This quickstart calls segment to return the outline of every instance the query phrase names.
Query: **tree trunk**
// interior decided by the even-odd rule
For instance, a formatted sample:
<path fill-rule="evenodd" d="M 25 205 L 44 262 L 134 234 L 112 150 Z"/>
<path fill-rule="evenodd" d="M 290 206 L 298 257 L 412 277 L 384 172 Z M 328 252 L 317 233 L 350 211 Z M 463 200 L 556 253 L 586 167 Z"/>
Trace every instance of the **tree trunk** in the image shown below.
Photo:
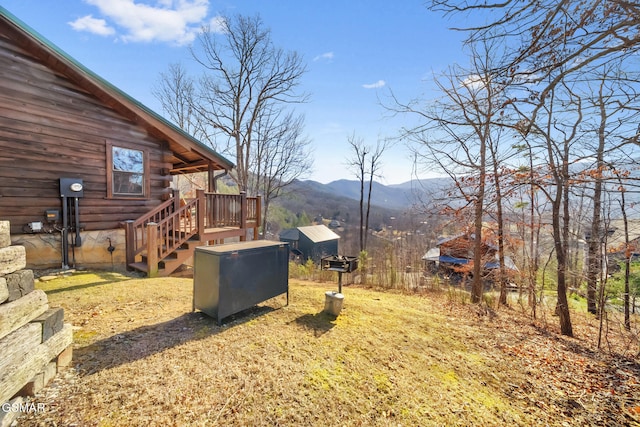
<path fill-rule="evenodd" d="M 588 266 L 587 275 L 587 308 L 589 313 L 593 314 L 597 314 L 596 292 L 597 292 L 597 278 L 602 267 L 601 253 L 601 243 L 603 230 L 601 225 L 602 195 L 602 174 L 604 166 L 603 158 L 605 141 L 604 136 L 604 126 L 606 122 L 606 115 L 601 117 L 599 133 L 599 143 L 596 152 L 597 159 L 596 166 L 597 168 L 594 186 L 592 222 L 588 244 L 588 258 L 587 262 Z"/>
<path fill-rule="evenodd" d="M 566 177 L 561 180 L 561 185 L 556 186 L 558 193 L 552 203 L 553 209 L 553 217 L 552 222 L 554 242 L 554 247 L 556 252 L 557 268 L 557 296 L 556 313 L 559 317 L 560 322 L 561 334 L 568 336 L 573 336 L 572 326 L 571 322 L 567 296 L 566 274 L 567 270 L 567 246 L 566 244 L 568 236 L 568 205 L 567 182 Z M 560 209 L 562 205 L 564 207 L 561 224 Z"/>
<path fill-rule="evenodd" d="M 507 305 L 507 279 L 505 263 L 504 232 L 504 223 L 502 207 L 502 196 L 499 169 L 497 167 L 497 160 L 494 154 L 493 165 L 494 163 L 494 180 L 496 188 L 496 217 L 498 228 L 498 246 L 499 272 L 498 281 L 500 290 L 499 301 L 500 305 Z"/>
<path fill-rule="evenodd" d="M 373 170 L 374 165 L 373 164 L 370 172 L 368 192 L 366 206 L 366 212 L 364 224 L 364 232 L 363 245 L 361 251 L 367 251 L 367 245 L 368 235 L 367 231 L 369 228 L 369 222 L 371 202 L 371 197 L 373 181 L 373 174 L 374 168 Z"/>
<path fill-rule="evenodd" d="M 478 193 L 475 208 L 475 228 L 474 251 L 473 279 L 472 284 L 472 292 L 471 299 L 472 303 L 480 303 L 482 300 L 483 291 L 482 274 L 483 268 L 482 237 L 483 217 L 484 207 L 483 203 L 484 197 L 484 192 L 485 174 L 483 168 L 480 173 L 480 179 Z M 484 157 L 482 153 L 480 157 Z"/>
<path fill-rule="evenodd" d="M 567 297 L 566 280 L 566 252 L 561 237 L 561 228 L 559 214 L 559 201 L 555 200 L 553 204 L 554 208 L 552 224 L 553 224 L 554 246 L 556 254 L 557 266 L 557 296 L 556 313 L 560 319 L 561 334 L 569 336 L 573 336 L 572 327 L 570 317 Z"/>
<path fill-rule="evenodd" d="M 618 178 L 620 182 L 621 202 L 621 211 L 624 225 L 625 247 L 625 263 L 624 286 L 624 326 L 627 331 L 631 331 L 630 314 L 630 266 L 632 253 L 629 238 L 629 231 L 625 197 L 625 190 L 619 177 Z"/>

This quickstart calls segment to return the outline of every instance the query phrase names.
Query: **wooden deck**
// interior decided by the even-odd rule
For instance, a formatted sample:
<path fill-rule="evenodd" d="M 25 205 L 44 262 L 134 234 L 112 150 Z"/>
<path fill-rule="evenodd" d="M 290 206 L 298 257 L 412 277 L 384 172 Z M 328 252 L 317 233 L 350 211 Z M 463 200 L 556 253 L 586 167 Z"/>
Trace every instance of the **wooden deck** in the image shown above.
<path fill-rule="evenodd" d="M 208 193 L 198 189 L 196 198 L 181 203 L 177 194 L 171 199 L 165 202 L 137 220 L 123 223 L 126 237 L 127 264 L 128 268 L 146 272 L 148 276 L 168 276 L 194 254 L 195 247 L 206 244 L 221 244 L 226 239 L 237 238 L 241 241 L 246 240 L 249 233 L 252 240 L 258 240 L 258 230 L 261 220 L 261 197 L 247 197 L 244 193 L 236 195 Z"/>

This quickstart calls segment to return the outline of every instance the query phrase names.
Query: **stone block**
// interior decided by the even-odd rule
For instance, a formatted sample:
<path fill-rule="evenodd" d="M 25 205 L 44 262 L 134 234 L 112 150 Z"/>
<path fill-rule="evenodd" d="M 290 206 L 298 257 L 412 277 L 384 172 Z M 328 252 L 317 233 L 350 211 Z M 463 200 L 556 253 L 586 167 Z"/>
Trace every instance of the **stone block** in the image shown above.
<path fill-rule="evenodd" d="M 57 363 L 55 359 L 48 364 L 47 365 L 44 370 L 44 385 L 47 386 L 53 379 L 56 376 L 57 372 Z"/>
<path fill-rule="evenodd" d="M 0 304 L 0 339 L 29 322 L 47 311 L 48 307 L 48 302 L 46 294 L 42 290 L 38 289 L 31 292 L 25 296 L 15 301 Z"/>
<path fill-rule="evenodd" d="M 59 372 L 62 369 L 69 368 L 67 367 L 71 366 L 73 353 L 73 345 L 70 345 L 66 348 L 58 355 L 57 360 L 57 368 Z"/>
<path fill-rule="evenodd" d="M 32 381 L 38 381 L 38 373 L 42 373 L 42 381 L 44 384 L 44 368 L 73 342 L 72 332 L 72 328 L 70 324 L 64 326 L 63 330 L 53 336 L 52 338 L 41 344 L 23 358 L 22 363 L 12 369 L 8 372 L 0 373 L 0 402 L 3 402 L 11 398 L 24 388 L 24 385 Z M 35 383 L 31 387 L 35 386 L 36 391 L 39 384 Z"/>
<path fill-rule="evenodd" d="M 6 301 L 9 297 L 9 291 L 7 285 L 6 279 L 4 277 L 0 277 L 0 304 Z"/>
<path fill-rule="evenodd" d="M 11 245 L 10 226 L 10 222 L 8 221 L 0 221 L 0 248 L 2 248 L 7 247 Z"/>
<path fill-rule="evenodd" d="M 15 245 L 6 247 L 0 248 L 0 275 L 5 275 L 26 268 L 26 251 L 24 246 L 19 246 Z"/>
<path fill-rule="evenodd" d="M 9 293 L 8 302 L 14 301 L 26 295 L 35 289 L 34 280 L 34 275 L 32 270 L 23 269 L 15 272 L 4 275 Z"/>
<path fill-rule="evenodd" d="M 44 372 L 39 372 L 33 376 L 30 381 L 29 381 L 18 391 L 17 395 L 26 397 L 29 396 L 33 396 L 44 388 L 45 385 L 44 380 Z"/>
<path fill-rule="evenodd" d="M 64 325 L 64 312 L 63 308 L 59 307 L 60 308 L 51 308 L 49 309 L 39 316 L 32 320 L 32 323 L 40 323 L 42 326 L 42 342 L 44 342 L 50 338 L 58 332 L 61 331 Z"/>
<path fill-rule="evenodd" d="M 6 336 L 0 339 L 0 366 L 0 376 L 21 364 L 25 357 L 36 349 L 42 342 L 42 328 L 40 323 L 27 323 Z"/>

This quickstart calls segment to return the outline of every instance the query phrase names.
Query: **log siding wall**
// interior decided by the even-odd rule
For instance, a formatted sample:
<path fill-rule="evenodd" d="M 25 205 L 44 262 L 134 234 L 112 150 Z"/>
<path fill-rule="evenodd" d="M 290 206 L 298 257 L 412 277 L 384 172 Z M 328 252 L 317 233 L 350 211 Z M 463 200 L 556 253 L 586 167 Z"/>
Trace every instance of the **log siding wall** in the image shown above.
<path fill-rule="evenodd" d="M 80 220 L 84 230 L 102 230 L 118 228 L 120 222 L 138 217 L 160 203 L 168 196 L 171 177 L 165 173 L 173 166 L 165 160 L 171 157 L 166 143 L 149 134 L 131 118 L 124 117 L 62 75 L 53 71 L 27 52 L 15 45 L 0 29 L 0 219 L 11 221 L 11 233 L 20 234 L 28 222 L 43 221 L 45 209 L 62 209 L 62 204 L 59 192 L 59 177 L 82 178 L 84 183 L 84 197 L 80 201 Z M 148 193 L 147 198 L 108 198 L 107 163 L 106 151 L 108 144 L 134 147 L 147 153 L 149 162 Z"/>

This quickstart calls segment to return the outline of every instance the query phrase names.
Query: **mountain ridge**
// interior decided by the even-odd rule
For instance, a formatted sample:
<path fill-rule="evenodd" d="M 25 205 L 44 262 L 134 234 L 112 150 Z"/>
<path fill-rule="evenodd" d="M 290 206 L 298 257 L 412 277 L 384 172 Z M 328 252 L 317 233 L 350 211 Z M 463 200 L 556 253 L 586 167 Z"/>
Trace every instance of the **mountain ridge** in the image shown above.
<path fill-rule="evenodd" d="M 371 205 L 389 209 L 404 210 L 410 208 L 418 202 L 423 202 L 432 192 L 440 190 L 451 181 L 449 178 L 428 178 L 408 181 L 403 183 L 386 185 L 374 180 L 372 187 Z M 334 195 L 338 195 L 353 200 L 359 201 L 360 197 L 360 181 L 344 179 L 339 179 L 325 184 L 311 180 L 297 180 L 301 185 L 310 187 L 317 191 Z M 365 181 L 364 186 L 364 190 L 365 204 L 369 186 L 369 181 Z"/>

